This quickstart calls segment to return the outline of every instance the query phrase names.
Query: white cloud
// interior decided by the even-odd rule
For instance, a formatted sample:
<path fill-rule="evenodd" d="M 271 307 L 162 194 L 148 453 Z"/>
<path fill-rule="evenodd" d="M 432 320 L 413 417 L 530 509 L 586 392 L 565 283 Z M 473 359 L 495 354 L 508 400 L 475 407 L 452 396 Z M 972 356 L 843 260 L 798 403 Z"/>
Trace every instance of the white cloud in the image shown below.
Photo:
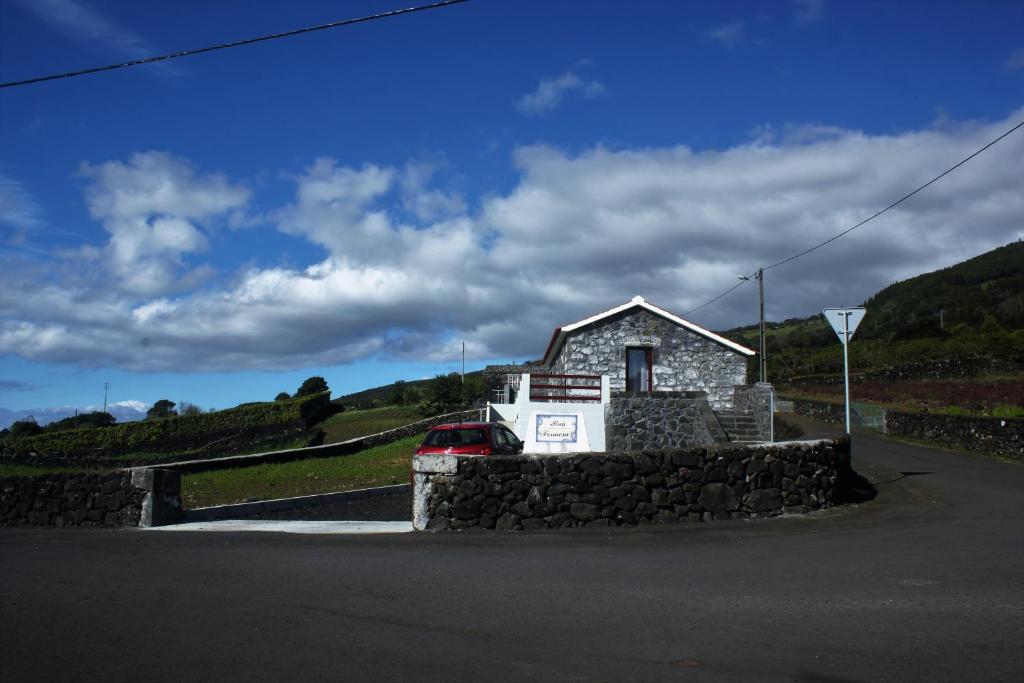
<path fill-rule="evenodd" d="M 244 207 L 250 194 L 246 188 L 232 184 L 220 174 L 198 175 L 188 162 L 162 152 L 137 153 L 126 163 L 111 161 L 95 165 L 82 163 L 79 174 L 91 181 L 86 193 L 90 214 L 102 223 L 110 238 L 105 250 L 105 255 L 123 290 L 143 295 L 156 295 L 174 288 L 186 267 L 184 256 L 207 249 L 208 241 L 201 227 Z M 197 276 L 194 272 L 184 274 L 186 280 Z"/>
<path fill-rule="evenodd" d="M 824 12 L 824 4 L 823 0 L 794 0 L 794 17 L 797 23 L 802 24 L 813 23 L 822 19 Z"/>
<path fill-rule="evenodd" d="M 4 243 L 18 245 L 25 243 L 28 235 L 43 225 L 40 208 L 35 200 L 20 182 L 0 170 L 0 226 L 3 230 L 2 237 Z"/>
<path fill-rule="evenodd" d="M 101 49 L 123 57 L 136 59 L 155 55 L 162 52 L 136 33 L 105 16 L 89 4 L 80 0 L 17 0 L 18 4 L 57 31 L 91 50 Z M 173 66 L 161 64 L 156 66 L 166 72 L 174 72 Z"/>
<path fill-rule="evenodd" d="M 742 21 L 735 21 L 705 32 L 704 34 L 705 38 L 718 42 L 727 47 L 733 48 L 742 43 L 745 38 L 745 23 Z"/>
<path fill-rule="evenodd" d="M 407 163 L 401 175 L 402 202 L 405 209 L 422 222 L 428 222 L 465 213 L 467 206 L 464 198 L 459 193 L 447 193 L 437 190 L 427 189 L 427 185 L 438 170 L 437 165 L 420 161 Z"/>
<path fill-rule="evenodd" d="M 587 99 L 607 95 L 607 89 L 600 81 L 583 79 L 577 72 L 578 68 L 582 66 L 589 66 L 589 61 L 583 60 L 575 66 L 555 78 L 542 78 L 535 90 L 520 97 L 516 104 L 516 108 L 523 114 L 532 115 L 540 115 L 557 108 L 567 96 L 575 94 Z"/>
<path fill-rule="evenodd" d="M 1020 47 L 1012 51 L 1005 64 L 1006 68 L 1011 69 L 1024 69 L 1024 47 Z"/>
<path fill-rule="evenodd" d="M 427 171 L 368 165 L 353 168 L 320 158 L 295 179 L 295 200 L 275 214 L 278 228 L 324 247 L 324 258 L 302 268 L 247 268 L 228 286 L 149 296 L 78 287 L 70 274 L 29 271 L 4 263 L 0 303 L 0 352 L 38 360 L 176 371 L 278 369 L 330 365 L 379 356 L 427 360 L 455 358 L 464 339 L 471 357 L 532 358 L 540 355 L 552 329 L 640 295 L 682 315 L 734 284 L 737 277 L 803 250 L 853 225 L 975 150 L 1019 120 L 1024 109 L 998 122 L 969 122 L 883 136 L 817 125 L 792 127 L 725 150 L 696 152 L 686 147 L 611 150 L 599 146 L 575 155 L 550 146 L 523 147 L 514 154 L 520 180 L 510 192 L 467 206 L 417 214 L 418 195 L 431 195 Z M 808 315 L 826 306 L 857 303 L 894 281 L 950 264 L 1024 236 L 1024 192 L 1017 179 L 1024 176 L 1024 136 L 1017 133 L 894 210 L 814 254 L 766 273 L 769 319 Z M 190 223 L 235 203 L 245 194 L 224 178 L 217 181 L 191 169 L 168 186 L 220 187 L 197 206 L 182 199 L 192 193 L 143 191 L 105 197 L 96 216 L 106 224 L 116 216 L 150 216 L 145 229 L 154 230 L 153 216 Z M 757 320 L 757 297 L 753 288 L 743 288 L 693 316 L 693 321 L 718 329 Z M 142 250 L 161 258 L 198 247 L 192 231 L 176 223 L 144 237 Z"/>

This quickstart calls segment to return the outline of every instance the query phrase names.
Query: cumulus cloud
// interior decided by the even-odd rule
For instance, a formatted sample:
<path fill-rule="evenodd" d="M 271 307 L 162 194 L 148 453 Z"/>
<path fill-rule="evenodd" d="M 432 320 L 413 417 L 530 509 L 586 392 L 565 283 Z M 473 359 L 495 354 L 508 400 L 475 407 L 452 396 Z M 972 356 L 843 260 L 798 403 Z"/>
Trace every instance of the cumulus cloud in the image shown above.
<path fill-rule="evenodd" d="M 569 95 L 577 95 L 584 98 L 595 98 L 607 94 L 607 89 L 601 82 L 595 79 L 588 80 L 580 76 L 577 72 L 580 67 L 589 65 L 589 61 L 583 60 L 575 66 L 555 78 L 542 78 L 535 90 L 520 97 L 516 104 L 516 108 L 523 114 L 532 115 L 540 115 L 557 108 Z"/>
<path fill-rule="evenodd" d="M 19 245 L 25 242 L 29 234 L 42 226 L 41 210 L 34 198 L 20 182 L 2 171 L 0 171 L 0 226 L 3 230 L 2 235 L 3 241 L 8 244 Z"/>
<path fill-rule="evenodd" d="M 745 23 L 742 21 L 735 21 L 705 32 L 704 35 L 707 39 L 720 43 L 726 47 L 733 48 L 742 43 L 745 38 Z"/>
<path fill-rule="evenodd" d="M 110 161 L 96 165 L 82 163 L 79 174 L 91 181 L 86 193 L 90 214 L 102 223 L 110 238 L 104 253 L 123 290 L 143 295 L 160 294 L 174 287 L 186 266 L 184 256 L 205 250 L 209 242 L 201 227 L 246 205 L 250 193 L 245 187 L 231 184 L 220 174 L 199 175 L 187 161 L 162 152 L 135 153 L 128 162 Z M 88 251 L 82 255 L 96 257 L 98 252 Z M 184 276 L 194 280 L 197 272 Z"/>
<path fill-rule="evenodd" d="M 624 302 L 636 294 L 683 315 L 734 284 L 737 277 L 801 251 L 853 225 L 993 139 L 1024 114 L 1021 110 L 1002 121 L 954 123 L 889 136 L 818 125 L 790 127 L 725 150 L 695 151 L 687 147 L 612 149 L 598 146 L 577 154 L 543 144 L 519 148 L 513 157 L 520 179 L 508 193 L 489 196 L 475 205 L 448 203 L 443 210 L 416 211 L 418 197 L 437 192 L 431 174 L 415 167 L 351 166 L 320 158 L 294 178 L 294 199 L 274 214 L 277 229 L 320 245 L 323 258 L 302 267 L 248 268 L 223 287 L 143 296 L 75 287 L 71 276 L 6 269 L 0 295 L 0 352 L 46 361 L 116 365 L 137 370 L 281 369 L 345 363 L 376 356 L 428 360 L 456 358 L 464 339 L 471 357 L 538 358 L 553 328 Z M 959 261 L 1023 236 L 1024 137 L 1010 137 L 895 210 L 809 256 L 766 272 L 769 319 L 811 314 L 826 306 L 856 304 L 894 281 Z M 149 190 L 98 200 L 95 216 L 106 225 L 116 216 L 146 216 L 145 230 L 154 230 L 157 219 L 192 223 L 242 201 L 246 194 L 225 178 L 214 181 L 188 166 L 177 177 L 206 188 L 220 187 L 196 208 L 180 208 L 176 192 L 159 193 L 161 210 Z M 691 318 L 715 329 L 754 322 L 757 316 L 756 290 L 741 288 Z M 193 233 L 179 224 L 162 237 L 143 234 L 141 253 L 161 258 L 199 247 Z"/>

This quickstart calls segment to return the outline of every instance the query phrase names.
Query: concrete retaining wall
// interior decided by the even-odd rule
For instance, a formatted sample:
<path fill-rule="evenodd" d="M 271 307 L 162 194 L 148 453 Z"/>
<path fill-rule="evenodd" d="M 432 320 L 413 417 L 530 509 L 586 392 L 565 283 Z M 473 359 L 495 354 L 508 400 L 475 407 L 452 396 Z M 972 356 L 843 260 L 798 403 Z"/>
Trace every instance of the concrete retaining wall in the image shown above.
<path fill-rule="evenodd" d="M 772 516 L 788 512 L 802 512 L 831 506 L 838 475 L 849 466 L 849 439 L 734 447 L 654 450 L 629 453 L 485 457 L 451 456 L 418 456 L 414 458 L 414 528 L 438 530 L 476 528 L 506 530 L 656 524 Z"/>

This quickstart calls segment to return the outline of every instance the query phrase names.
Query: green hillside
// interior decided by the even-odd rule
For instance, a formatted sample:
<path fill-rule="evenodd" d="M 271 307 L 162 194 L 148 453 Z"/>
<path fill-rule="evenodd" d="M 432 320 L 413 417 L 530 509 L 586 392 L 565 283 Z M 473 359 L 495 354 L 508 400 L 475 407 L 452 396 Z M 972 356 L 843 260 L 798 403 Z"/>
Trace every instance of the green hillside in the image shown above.
<path fill-rule="evenodd" d="M 1008 367 L 1024 362 L 1024 242 L 1017 241 L 955 265 L 890 285 L 864 302 L 867 314 L 857 331 L 856 342 L 851 345 L 851 366 L 866 371 L 928 361 L 988 359 L 1005 362 Z M 785 382 L 805 376 L 841 372 L 841 362 L 835 333 L 819 313 L 805 318 L 793 318 L 780 323 L 767 323 L 766 340 L 770 381 Z M 758 346 L 758 331 L 755 325 L 728 330 L 722 335 L 754 348 Z"/>
<path fill-rule="evenodd" d="M 160 418 L 101 427 L 52 431 L 24 437 L 7 436 L 2 443 L 2 462 L 54 466 L 110 466 L 163 461 L 218 457 L 290 446 L 306 445 L 313 436 L 310 428 L 337 410 L 329 401 L 327 392 L 299 398 L 269 402 L 244 404 L 234 408 L 208 413 Z"/>

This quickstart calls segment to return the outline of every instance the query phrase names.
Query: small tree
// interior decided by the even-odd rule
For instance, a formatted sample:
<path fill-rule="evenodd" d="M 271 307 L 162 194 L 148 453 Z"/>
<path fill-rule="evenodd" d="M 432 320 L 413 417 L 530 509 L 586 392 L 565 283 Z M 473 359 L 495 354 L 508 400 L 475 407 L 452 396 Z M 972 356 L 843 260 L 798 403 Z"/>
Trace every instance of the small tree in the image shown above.
<path fill-rule="evenodd" d="M 33 416 L 29 416 L 24 419 L 13 423 L 10 427 L 10 436 L 16 438 L 32 436 L 42 433 L 43 429 L 38 424 Z"/>
<path fill-rule="evenodd" d="M 177 405 L 173 402 L 165 399 L 162 399 L 155 402 L 151 408 L 147 412 L 147 419 L 158 419 L 176 415 L 175 406 Z"/>
<path fill-rule="evenodd" d="M 274 401 L 285 401 L 291 398 L 290 394 L 282 391 L 275 396 Z"/>
<path fill-rule="evenodd" d="M 197 405 L 187 401 L 183 401 L 179 403 L 178 414 L 182 416 L 193 416 L 202 414 L 203 412 L 202 408 Z"/>
<path fill-rule="evenodd" d="M 314 376 L 306 379 L 296 392 L 295 396 L 298 397 L 317 394 L 329 391 L 329 387 L 325 379 L 319 376 Z"/>

